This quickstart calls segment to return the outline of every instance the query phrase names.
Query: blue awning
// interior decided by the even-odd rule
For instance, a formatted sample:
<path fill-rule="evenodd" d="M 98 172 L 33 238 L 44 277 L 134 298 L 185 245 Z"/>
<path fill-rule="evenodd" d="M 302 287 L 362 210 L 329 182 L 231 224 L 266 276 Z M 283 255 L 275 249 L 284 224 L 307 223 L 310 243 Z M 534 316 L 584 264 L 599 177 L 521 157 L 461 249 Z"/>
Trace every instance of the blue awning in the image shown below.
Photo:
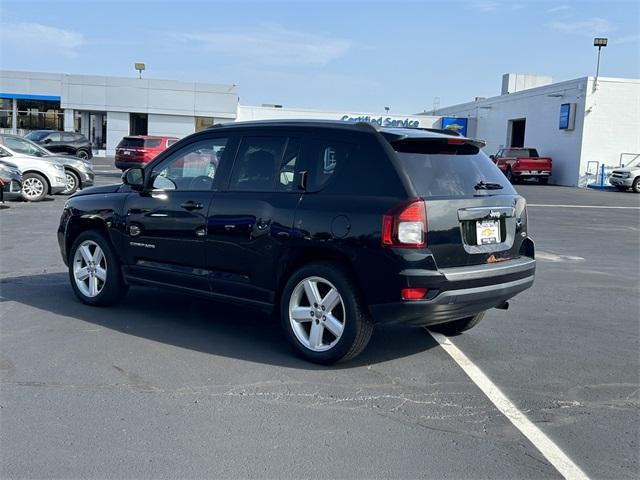
<path fill-rule="evenodd" d="M 58 96 L 43 95 L 27 94 L 19 94 L 0 92 L 0 98 L 16 99 L 23 100 L 30 100 L 53 101 L 60 101 L 62 97 Z"/>

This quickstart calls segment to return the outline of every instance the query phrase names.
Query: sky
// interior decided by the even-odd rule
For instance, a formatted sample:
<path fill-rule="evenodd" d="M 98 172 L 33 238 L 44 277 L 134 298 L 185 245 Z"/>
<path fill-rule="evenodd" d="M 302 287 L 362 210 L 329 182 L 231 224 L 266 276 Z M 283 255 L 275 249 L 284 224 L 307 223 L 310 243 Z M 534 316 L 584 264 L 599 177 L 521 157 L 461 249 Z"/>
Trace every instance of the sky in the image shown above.
<path fill-rule="evenodd" d="M 136 77 L 133 62 L 146 62 L 144 77 L 238 85 L 241 105 L 279 104 L 290 107 L 358 112 L 383 112 L 386 106 L 394 114 L 409 114 L 432 109 L 437 98 L 441 107 L 469 101 L 478 96 L 500 95 L 501 75 L 508 72 L 548 75 L 559 81 L 595 74 L 597 48 L 593 48 L 593 36 L 609 37 L 609 44 L 602 52 L 600 75 L 630 78 L 640 78 L 640 4 L 639 0 L 559 1 L 534 0 L 380 1 L 177 1 L 58 1 L 0 0 L 0 65 L 1 69 Z"/>

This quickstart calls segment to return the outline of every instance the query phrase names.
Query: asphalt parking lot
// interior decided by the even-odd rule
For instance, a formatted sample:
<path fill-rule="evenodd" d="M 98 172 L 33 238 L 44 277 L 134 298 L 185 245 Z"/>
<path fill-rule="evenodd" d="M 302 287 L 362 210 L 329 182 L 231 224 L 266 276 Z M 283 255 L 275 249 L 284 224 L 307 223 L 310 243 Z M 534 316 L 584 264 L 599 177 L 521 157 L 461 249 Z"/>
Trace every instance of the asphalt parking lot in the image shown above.
<path fill-rule="evenodd" d="M 55 231 L 65 197 L 57 197 L 39 204 L 15 203 L 0 212 L 1 335 L 0 340 L 0 432 L 1 478 L 475 478 L 560 478 L 552 464 L 501 412 L 425 330 L 406 327 L 378 327 L 366 352 L 353 361 L 330 369 L 298 361 L 271 319 L 253 311 L 147 288 L 132 288 L 124 302 L 108 310 L 85 306 L 75 299 L 58 251 Z M 529 201 L 530 232 L 536 241 L 539 262 L 535 287 L 513 300 L 508 311 L 492 310 L 481 325 L 451 341 L 543 432 L 590 478 L 639 478 L 640 195 L 527 185 L 516 187 Z M 98 185 L 120 180 L 105 161 L 96 160 Z"/>

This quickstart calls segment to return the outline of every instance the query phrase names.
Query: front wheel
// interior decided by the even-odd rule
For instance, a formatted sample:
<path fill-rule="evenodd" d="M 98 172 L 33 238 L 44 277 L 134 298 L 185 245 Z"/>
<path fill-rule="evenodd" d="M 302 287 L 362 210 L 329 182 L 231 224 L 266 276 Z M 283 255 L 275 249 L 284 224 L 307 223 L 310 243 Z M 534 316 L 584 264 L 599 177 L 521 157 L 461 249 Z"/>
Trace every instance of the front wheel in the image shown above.
<path fill-rule="evenodd" d="M 80 234 L 73 244 L 69 257 L 69 274 L 72 287 L 77 297 L 84 303 L 95 306 L 102 306 L 112 304 L 120 300 L 127 290 L 120 270 L 120 266 L 114 251 L 106 238 L 99 232 L 91 230 Z"/>
<path fill-rule="evenodd" d="M 429 326 L 428 329 L 449 336 L 457 335 L 476 326 L 484 317 L 485 313 L 484 311 L 474 316 L 461 319 L 450 322 Z"/>
<path fill-rule="evenodd" d="M 76 157 L 84 160 L 89 158 L 89 155 L 87 151 L 85 150 L 78 150 L 76 153 Z"/>
<path fill-rule="evenodd" d="M 315 363 L 328 364 L 349 360 L 362 352 L 368 343 L 372 333 L 373 325 L 357 294 L 357 290 L 349 274 L 337 265 L 330 263 L 313 263 L 300 268 L 290 277 L 283 291 L 281 301 L 281 318 L 283 327 L 295 349 L 305 359 Z"/>
<path fill-rule="evenodd" d="M 632 188 L 633 192 L 638 193 L 640 193 L 640 177 L 636 177 L 632 184 Z"/>
<path fill-rule="evenodd" d="M 30 172 L 25 174 L 23 177 L 22 193 L 22 197 L 25 201 L 36 202 L 43 200 L 48 193 L 48 182 L 42 175 Z"/>
<path fill-rule="evenodd" d="M 65 170 L 66 182 L 66 188 L 60 193 L 63 195 L 70 195 L 74 193 L 78 190 L 80 183 L 78 176 L 73 172 L 69 170 Z"/>

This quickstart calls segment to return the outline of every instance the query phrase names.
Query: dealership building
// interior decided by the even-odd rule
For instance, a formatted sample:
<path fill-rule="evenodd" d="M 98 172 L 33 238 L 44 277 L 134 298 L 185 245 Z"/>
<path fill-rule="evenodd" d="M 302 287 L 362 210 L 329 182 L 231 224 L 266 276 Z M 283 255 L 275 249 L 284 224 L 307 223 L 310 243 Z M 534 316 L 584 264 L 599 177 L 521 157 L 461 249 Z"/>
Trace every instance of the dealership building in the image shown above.
<path fill-rule="evenodd" d="M 503 76 L 501 95 L 489 98 L 477 98 L 472 102 L 437 109 L 432 112 L 408 115 L 373 112 L 332 111 L 285 108 L 279 105 L 240 106 L 238 88 L 234 85 L 210 84 L 164 80 L 12 71 L 0 70 L 0 130 L 21 133 L 36 129 L 56 129 L 84 133 L 93 143 L 96 155 L 113 155 L 117 144 L 125 135 L 160 135 L 181 137 L 218 123 L 268 119 L 329 119 L 347 122 L 366 122 L 381 126 L 417 128 L 448 128 L 486 141 L 485 153 L 492 154 L 504 146 L 524 146 L 536 148 L 541 155 L 553 157 L 553 174 L 549 182 L 562 185 L 581 186 L 595 181 L 600 166 L 618 166 L 640 158 L 640 79 L 630 79 L 585 77 L 553 84 L 552 78 L 535 75 L 507 74 Z"/>
<path fill-rule="evenodd" d="M 583 186 L 596 180 L 600 166 L 612 167 L 640 160 L 640 79 L 634 79 L 585 77 L 553 84 L 551 78 L 534 75 L 504 74 L 501 95 L 489 98 L 477 98 L 472 102 L 441 108 L 434 112 L 441 116 L 468 119 L 468 135 L 485 140 L 487 144 L 484 150 L 488 154 L 496 153 L 502 147 L 535 147 L 539 154 L 553 158 L 553 171 L 551 183 L 572 186 Z"/>

